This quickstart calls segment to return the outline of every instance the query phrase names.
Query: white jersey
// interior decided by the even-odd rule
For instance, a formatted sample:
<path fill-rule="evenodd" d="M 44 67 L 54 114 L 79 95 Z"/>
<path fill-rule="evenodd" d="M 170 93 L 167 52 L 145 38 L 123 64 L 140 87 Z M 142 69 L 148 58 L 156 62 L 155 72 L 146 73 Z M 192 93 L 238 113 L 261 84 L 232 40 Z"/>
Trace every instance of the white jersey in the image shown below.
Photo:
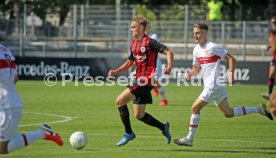
<path fill-rule="evenodd" d="M 4 109 L 18 107 L 22 107 L 22 103 L 18 95 L 14 86 L 14 79 L 17 73 L 16 74 L 15 63 L 15 59 L 10 50 L 0 44 L 0 109 Z M 8 102 L 4 100 L 4 99 L 8 99 Z"/>
<path fill-rule="evenodd" d="M 156 64 L 155 77 L 160 78 L 162 75 L 162 64 L 161 59 L 158 54 Z M 158 41 L 158 35 L 154 33 L 149 33 L 149 36 L 150 38 L 155 40 Z"/>
<path fill-rule="evenodd" d="M 215 89 L 219 89 L 223 88 L 225 84 L 225 80 L 222 77 L 220 73 L 220 62 L 227 54 L 227 52 L 223 47 L 212 42 L 207 41 L 203 47 L 201 47 L 198 43 L 195 47 L 193 51 L 193 64 L 194 66 L 199 65 L 201 68 L 201 75 L 203 79 L 204 87 L 204 88 Z"/>

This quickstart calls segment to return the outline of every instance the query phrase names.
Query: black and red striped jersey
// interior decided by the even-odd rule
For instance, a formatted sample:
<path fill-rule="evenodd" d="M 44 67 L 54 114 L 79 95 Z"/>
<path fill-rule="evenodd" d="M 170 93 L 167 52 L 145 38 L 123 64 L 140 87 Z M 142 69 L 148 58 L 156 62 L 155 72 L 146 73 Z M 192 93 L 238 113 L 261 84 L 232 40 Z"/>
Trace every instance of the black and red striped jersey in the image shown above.
<path fill-rule="evenodd" d="M 276 60 L 276 51 L 272 53 L 272 60 Z"/>
<path fill-rule="evenodd" d="M 163 52 L 163 50 L 167 48 L 166 46 L 153 39 L 150 38 L 146 35 L 145 34 L 141 40 L 137 40 L 135 39 L 131 41 L 130 46 L 130 54 L 128 58 L 130 60 L 135 61 L 136 67 L 136 79 L 140 77 L 143 77 L 150 78 L 154 76 L 154 74 L 156 66 L 156 61 L 158 53 L 159 52 Z"/>

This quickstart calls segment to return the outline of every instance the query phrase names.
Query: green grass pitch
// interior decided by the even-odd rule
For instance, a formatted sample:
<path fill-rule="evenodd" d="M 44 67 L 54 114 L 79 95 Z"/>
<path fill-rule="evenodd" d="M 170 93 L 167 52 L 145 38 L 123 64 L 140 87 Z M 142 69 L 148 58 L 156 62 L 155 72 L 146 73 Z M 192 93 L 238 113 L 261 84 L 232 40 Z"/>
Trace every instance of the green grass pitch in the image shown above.
<path fill-rule="evenodd" d="M 45 122 L 49 124 L 53 129 L 59 132 L 64 141 L 64 147 L 59 147 L 52 142 L 38 141 L 24 149 L 15 151 L 9 155 L 0 157 L 23 158 L 179 158 L 217 158 L 243 158 L 247 157 L 254 158 L 269 158 L 276 157 L 276 123 L 258 114 L 253 114 L 246 116 L 226 119 L 214 104 L 210 104 L 201 111 L 201 120 L 195 138 L 193 147 L 178 146 L 172 142 L 168 145 L 158 129 L 146 125 L 139 121 L 134 119 L 131 104 L 129 104 L 130 116 L 132 127 L 137 137 L 126 145 L 121 147 L 115 145 L 123 133 L 123 129 L 115 103 L 115 97 L 126 87 L 115 86 L 111 87 L 105 86 L 94 86 L 86 87 L 80 83 L 79 86 L 74 86 L 74 83 L 70 83 L 63 87 L 60 83 L 50 88 L 40 81 L 21 81 L 16 86 L 24 105 L 24 111 L 19 130 L 21 132 L 26 132 L 38 129 L 38 124 Z M 147 106 L 147 111 L 160 120 L 170 122 L 170 131 L 173 138 L 177 138 L 187 134 L 190 115 L 190 107 L 192 103 L 201 92 L 202 87 L 178 86 L 171 84 L 165 87 L 168 97 L 169 105 L 165 107 L 158 106 L 161 97 L 154 97 L 154 104 Z M 235 85 L 227 88 L 230 106 L 239 105 L 256 105 L 266 101 L 261 98 L 260 93 L 268 90 L 265 85 L 259 86 Z M 85 132 L 88 137 L 88 145 L 82 150 L 76 150 L 70 147 L 69 141 L 69 137 L 71 133 L 79 130 Z"/>

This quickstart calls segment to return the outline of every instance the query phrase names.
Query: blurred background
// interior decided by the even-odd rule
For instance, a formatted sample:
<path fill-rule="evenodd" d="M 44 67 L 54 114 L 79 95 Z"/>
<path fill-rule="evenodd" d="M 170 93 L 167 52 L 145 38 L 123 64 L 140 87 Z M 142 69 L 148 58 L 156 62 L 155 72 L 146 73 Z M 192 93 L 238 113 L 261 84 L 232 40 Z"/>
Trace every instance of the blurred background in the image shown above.
<path fill-rule="evenodd" d="M 0 39 L 2 43 L 12 50 L 17 60 L 17 70 L 20 78 L 30 80 L 41 80 L 49 73 L 53 73 L 60 79 L 63 73 L 70 73 L 77 76 L 106 76 L 109 69 L 117 67 L 124 62 L 128 55 L 131 36 L 129 27 L 131 18 L 138 14 L 143 15 L 150 20 L 152 31 L 159 36 L 159 41 L 169 47 L 175 55 L 174 67 L 169 77 L 175 80 L 179 74 L 182 75 L 191 68 L 192 52 L 195 45 L 192 33 L 193 24 L 198 21 L 203 21 L 209 24 L 209 39 L 224 46 L 237 60 L 234 76 L 237 83 L 252 84 L 266 84 L 267 80 L 269 63 L 271 59 L 271 52 L 266 50 L 268 30 L 267 26 L 269 18 L 276 15 L 276 0 L 217 0 L 215 5 L 213 0 L 91 0 L 0 0 Z M 213 14 L 217 19 L 210 18 L 212 6 L 215 10 Z M 227 65 L 223 62 L 222 71 L 227 72 Z M 128 75 L 127 72 L 120 75 Z"/>
<path fill-rule="evenodd" d="M 156 0 L 50 0 L 46 1 L 42 0 L 1 0 L 0 5 L 0 35 L 4 44 L 12 50 L 15 55 L 22 56 L 69 57 L 126 57 L 128 48 L 128 41 L 130 40 L 129 23 L 132 16 L 136 14 L 142 14 L 148 18 L 152 24 L 152 31 L 158 34 L 161 42 L 169 46 L 173 51 L 178 59 L 191 59 L 191 53 L 194 46 L 194 41 L 192 37 L 192 26 L 195 21 L 206 21 L 207 4 L 209 0 L 164 0 L 160 1 Z M 223 45 L 241 61 L 263 61 L 270 60 L 270 53 L 265 53 L 265 46 L 267 43 L 267 22 L 269 17 L 275 15 L 276 5 L 274 0 L 256 0 L 252 1 L 242 0 L 223 0 L 222 20 L 216 21 L 208 21 L 210 28 L 209 39 Z"/>

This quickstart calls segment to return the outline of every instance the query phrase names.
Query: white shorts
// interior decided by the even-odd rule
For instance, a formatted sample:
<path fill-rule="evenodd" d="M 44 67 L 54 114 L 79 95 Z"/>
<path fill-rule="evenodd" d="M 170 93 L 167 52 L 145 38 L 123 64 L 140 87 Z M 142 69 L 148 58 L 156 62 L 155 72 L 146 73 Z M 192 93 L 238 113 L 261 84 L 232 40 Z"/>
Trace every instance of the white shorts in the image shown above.
<path fill-rule="evenodd" d="M 154 73 L 155 78 L 159 79 L 160 78 L 161 78 L 163 74 L 162 67 L 162 63 L 160 58 L 158 55 L 156 62 L 156 66 L 155 75 Z"/>
<path fill-rule="evenodd" d="M 22 108 L 13 108 L 9 109 L 1 109 L 0 112 L 0 142 L 4 142 L 9 140 L 15 136 L 17 135 L 18 131 L 18 126 L 22 116 Z"/>
<path fill-rule="evenodd" d="M 202 100 L 209 103 L 212 102 L 217 106 L 226 98 L 228 98 L 228 96 L 225 90 L 226 89 L 212 89 L 204 88 L 202 92 L 199 97 Z"/>

